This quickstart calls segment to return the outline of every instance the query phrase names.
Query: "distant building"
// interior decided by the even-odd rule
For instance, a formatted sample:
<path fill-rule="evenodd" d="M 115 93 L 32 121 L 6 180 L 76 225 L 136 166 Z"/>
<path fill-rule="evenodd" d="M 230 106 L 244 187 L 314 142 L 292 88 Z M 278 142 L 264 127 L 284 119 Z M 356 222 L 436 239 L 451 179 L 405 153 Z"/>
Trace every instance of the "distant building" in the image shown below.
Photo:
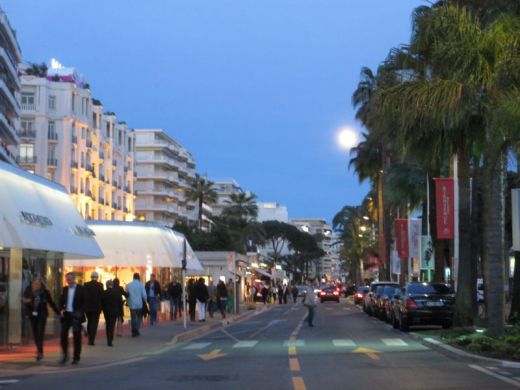
<path fill-rule="evenodd" d="M 257 221 L 261 222 L 269 220 L 275 220 L 281 222 L 288 223 L 289 219 L 287 207 L 276 202 L 257 202 L 258 212 Z"/>
<path fill-rule="evenodd" d="M 164 225 L 171 226 L 178 222 L 193 224 L 197 222 L 198 210 L 196 202 L 188 201 L 185 194 L 195 176 L 195 162 L 190 152 L 171 137 L 162 129 L 135 129 L 136 141 L 137 179 L 136 188 L 138 192 L 136 206 L 137 219 L 156 222 Z"/>
<path fill-rule="evenodd" d="M 0 159 L 15 165 L 17 148 L 19 141 L 17 130 L 19 126 L 19 117 L 20 113 L 17 98 L 20 88 L 20 84 L 18 76 L 18 65 L 21 61 L 21 52 L 16 38 L 16 34 L 10 25 L 6 15 L 0 8 L 0 67 L 1 71 L 0 84 Z"/>
<path fill-rule="evenodd" d="M 85 219 L 102 220 L 133 220 L 135 199 L 133 186 L 134 180 L 134 155 L 135 143 L 133 131 L 123 122 L 118 122 L 114 113 L 104 112 L 101 103 L 92 97 L 90 87 L 74 68 L 64 68 L 54 60 L 46 75 L 30 75 L 27 67 L 22 69 L 20 101 L 21 105 L 21 124 L 19 133 L 20 141 L 17 160 L 19 165 L 28 171 L 62 184 L 67 188 L 77 208 Z"/>
<path fill-rule="evenodd" d="M 319 244 L 320 248 L 325 252 L 324 256 L 320 258 L 316 266 L 315 272 L 316 276 L 331 278 L 333 277 L 333 264 L 331 255 L 332 253 L 332 245 L 333 241 L 332 236 L 332 228 L 324 219 L 306 218 L 300 219 L 291 219 L 290 222 L 302 231 L 314 235 L 319 235 L 322 239 Z"/>
<path fill-rule="evenodd" d="M 233 179 L 225 179 L 221 180 L 214 180 L 214 190 L 217 192 L 218 198 L 216 203 L 212 205 L 213 215 L 217 216 L 221 215 L 224 208 L 229 205 L 229 203 L 233 194 L 237 195 L 244 192 L 240 185 Z"/>

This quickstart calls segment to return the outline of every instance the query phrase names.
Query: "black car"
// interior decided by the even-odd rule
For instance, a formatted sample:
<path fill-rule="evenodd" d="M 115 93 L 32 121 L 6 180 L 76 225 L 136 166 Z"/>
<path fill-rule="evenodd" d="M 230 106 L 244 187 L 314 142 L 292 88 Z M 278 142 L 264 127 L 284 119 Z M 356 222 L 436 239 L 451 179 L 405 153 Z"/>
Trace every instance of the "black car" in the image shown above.
<path fill-rule="evenodd" d="M 391 299 L 396 295 L 396 290 L 400 292 L 400 288 L 398 286 L 390 285 L 385 285 L 381 294 L 376 302 L 377 308 L 377 316 L 383 320 L 389 321 L 388 309 L 389 309 Z"/>
<path fill-rule="evenodd" d="M 369 290 L 365 297 L 363 305 L 363 309 L 367 314 L 372 315 L 376 315 L 376 298 L 377 300 L 376 291 L 380 285 L 384 289 L 385 286 L 390 286 L 399 287 L 399 284 L 395 282 L 385 281 L 378 282 L 371 282 Z M 383 291 L 380 289 L 381 293 Z"/>
<path fill-rule="evenodd" d="M 358 287 L 357 290 L 354 295 L 354 303 L 357 305 L 364 301 L 366 295 L 369 290 L 369 286 L 360 286 L 362 287 Z"/>
<path fill-rule="evenodd" d="M 408 283 L 402 292 L 402 295 L 394 307 L 394 327 L 398 327 L 403 331 L 408 331 L 410 326 L 417 325 L 442 325 L 443 329 L 451 327 L 453 320 L 453 306 L 455 301 L 455 297 L 453 289 L 450 285 L 439 283 Z"/>
<path fill-rule="evenodd" d="M 399 287 L 395 287 L 394 286 L 393 291 L 385 302 L 385 320 L 393 325 L 395 320 L 394 311 L 395 306 L 399 303 L 401 296 L 401 290 Z"/>
<path fill-rule="evenodd" d="M 338 304 L 340 301 L 339 291 L 337 288 L 333 287 L 324 287 L 320 289 L 319 296 L 321 303 L 322 303 L 326 301 L 336 301 Z"/>

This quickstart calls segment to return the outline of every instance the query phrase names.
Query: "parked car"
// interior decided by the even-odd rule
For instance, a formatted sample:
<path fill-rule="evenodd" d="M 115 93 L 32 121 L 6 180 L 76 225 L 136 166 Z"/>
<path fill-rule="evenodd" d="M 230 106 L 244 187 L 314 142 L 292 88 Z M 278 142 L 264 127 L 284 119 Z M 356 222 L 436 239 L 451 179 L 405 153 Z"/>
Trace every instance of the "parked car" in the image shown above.
<path fill-rule="evenodd" d="M 417 325 L 442 325 L 443 328 L 448 328 L 452 326 L 453 318 L 453 307 L 455 300 L 455 296 L 453 288 L 449 284 L 435 283 L 408 283 L 402 292 L 402 294 L 394 308 L 394 327 L 398 327 L 403 331 L 408 331 L 410 326 Z"/>
<path fill-rule="evenodd" d="M 364 301 L 365 297 L 365 296 L 369 290 L 369 286 L 360 286 L 362 287 L 358 287 L 356 292 L 354 295 L 354 302 L 355 304 L 359 304 Z"/>
<path fill-rule="evenodd" d="M 391 285 L 385 285 L 383 290 L 376 302 L 377 306 L 377 315 L 380 319 L 388 321 L 389 317 L 388 318 L 387 312 L 389 305 L 391 297 L 395 296 L 395 291 L 400 289 L 399 287 Z"/>
<path fill-rule="evenodd" d="M 367 314 L 371 315 L 375 315 L 376 309 L 375 310 L 376 300 L 376 291 L 379 286 L 383 287 L 388 285 L 390 286 L 399 287 L 399 284 L 395 282 L 385 281 L 381 281 L 379 282 L 372 282 L 370 285 L 369 290 L 366 295 L 364 301 L 363 305 L 363 309 Z"/>
<path fill-rule="evenodd" d="M 393 287 L 393 291 L 389 296 L 385 304 L 385 320 L 391 324 L 395 323 L 394 322 L 394 310 L 395 306 L 399 301 L 401 297 L 401 289 L 398 287 Z"/>
<path fill-rule="evenodd" d="M 339 292 L 336 288 L 332 287 L 326 287 L 322 288 L 318 295 L 322 304 L 323 302 L 327 301 L 336 301 L 338 304 L 340 301 Z"/>

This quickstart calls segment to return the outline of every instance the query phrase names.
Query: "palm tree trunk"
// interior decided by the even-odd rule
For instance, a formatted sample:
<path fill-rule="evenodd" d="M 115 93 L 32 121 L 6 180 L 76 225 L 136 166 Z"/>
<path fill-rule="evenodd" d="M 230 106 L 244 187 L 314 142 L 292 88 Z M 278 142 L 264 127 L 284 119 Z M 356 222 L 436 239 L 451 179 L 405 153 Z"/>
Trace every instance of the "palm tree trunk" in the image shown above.
<path fill-rule="evenodd" d="M 469 326 L 473 325 L 473 315 L 474 311 L 473 306 L 475 301 L 476 287 L 476 281 L 472 280 L 470 214 L 471 207 L 470 200 L 469 153 L 469 147 L 466 143 L 459 152 L 458 159 L 459 213 L 459 262 L 457 278 L 457 284 L 456 301 L 454 317 L 454 322 L 459 326 Z"/>
<path fill-rule="evenodd" d="M 478 306 L 476 289 L 476 285 L 479 273 L 479 261 L 482 245 L 482 231 L 481 227 L 483 226 L 482 220 L 481 209 L 482 204 L 481 197 L 481 186 L 482 172 L 480 166 L 480 158 L 474 157 L 473 166 L 471 193 L 472 204 L 471 213 L 471 265 L 472 279 L 475 290 L 472 296 L 474 300 L 473 312 L 475 319 L 478 315 Z"/>
<path fill-rule="evenodd" d="M 430 231 L 434 248 L 434 257 L 435 261 L 434 270 L 434 276 L 433 281 L 438 283 L 445 282 L 445 259 L 444 255 L 445 249 L 445 241 L 437 238 L 436 210 L 435 191 L 435 182 L 434 178 L 440 176 L 440 172 L 435 170 L 428 179 L 429 181 L 429 192 L 430 198 L 429 213 Z"/>
<path fill-rule="evenodd" d="M 491 337 L 500 337 L 504 335 L 505 328 L 504 273 L 504 218 L 504 180 L 503 163 L 504 155 L 501 151 L 497 157 L 488 152 L 484 162 L 484 169 L 486 181 L 489 186 L 483 195 L 484 207 L 484 249 L 483 253 L 484 279 L 486 294 L 486 309 L 488 324 L 488 332 Z"/>
<path fill-rule="evenodd" d="M 390 268 L 389 259 L 386 254 L 387 250 L 386 246 L 385 227 L 385 218 L 383 194 L 383 173 L 379 173 L 378 176 L 377 188 L 378 204 L 378 221 L 379 243 L 380 269 L 380 274 L 384 277 L 385 281 L 390 279 Z"/>
<path fill-rule="evenodd" d="M 511 305 L 509 317 L 511 321 L 520 321 L 520 252 L 516 251 L 515 254 L 515 265 L 513 278 L 512 295 Z M 517 175 L 520 176 L 520 150 L 516 150 L 517 162 Z"/>

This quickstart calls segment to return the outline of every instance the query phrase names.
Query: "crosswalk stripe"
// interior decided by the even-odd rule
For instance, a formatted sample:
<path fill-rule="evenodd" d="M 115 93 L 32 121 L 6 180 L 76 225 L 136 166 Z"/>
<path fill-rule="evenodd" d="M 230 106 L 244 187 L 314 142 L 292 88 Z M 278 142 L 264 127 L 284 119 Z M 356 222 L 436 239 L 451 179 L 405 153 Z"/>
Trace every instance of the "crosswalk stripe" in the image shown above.
<path fill-rule="evenodd" d="M 19 382 L 19 380 L 17 379 L 3 379 L 5 380 L 0 380 L 0 384 L 13 384 Z"/>
<path fill-rule="evenodd" d="M 259 342 L 257 341 L 240 341 L 235 344 L 232 348 L 252 348 Z"/>
<path fill-rule="evenodd" d="M 289 341 L 285 341 L 284 344 L 285 347 L 304 347 L 305 345 L 305 341 L 303 340 L 287 340 Z"/>
<path fill-rule="evenodd" d="M 406 346 L 408 345 L 406 342 L 399 338 L 385 338 L 381 339 L 384 344 L 388 346 Z"/>
<path fill-rule="evenodd" d="M 209 342 L 206 342 L 208 343 L 192 343 L 184 347 L 183 350 L 198 350 L 203 349 L 207 347 L 213 343 Z"/>
<path fill-rule="evenodd" d="M 336 339 L 331 341 L 335 347 L 355 347 L 356 345 L 356 344 L 353 340 L 349 339 Z"/>

